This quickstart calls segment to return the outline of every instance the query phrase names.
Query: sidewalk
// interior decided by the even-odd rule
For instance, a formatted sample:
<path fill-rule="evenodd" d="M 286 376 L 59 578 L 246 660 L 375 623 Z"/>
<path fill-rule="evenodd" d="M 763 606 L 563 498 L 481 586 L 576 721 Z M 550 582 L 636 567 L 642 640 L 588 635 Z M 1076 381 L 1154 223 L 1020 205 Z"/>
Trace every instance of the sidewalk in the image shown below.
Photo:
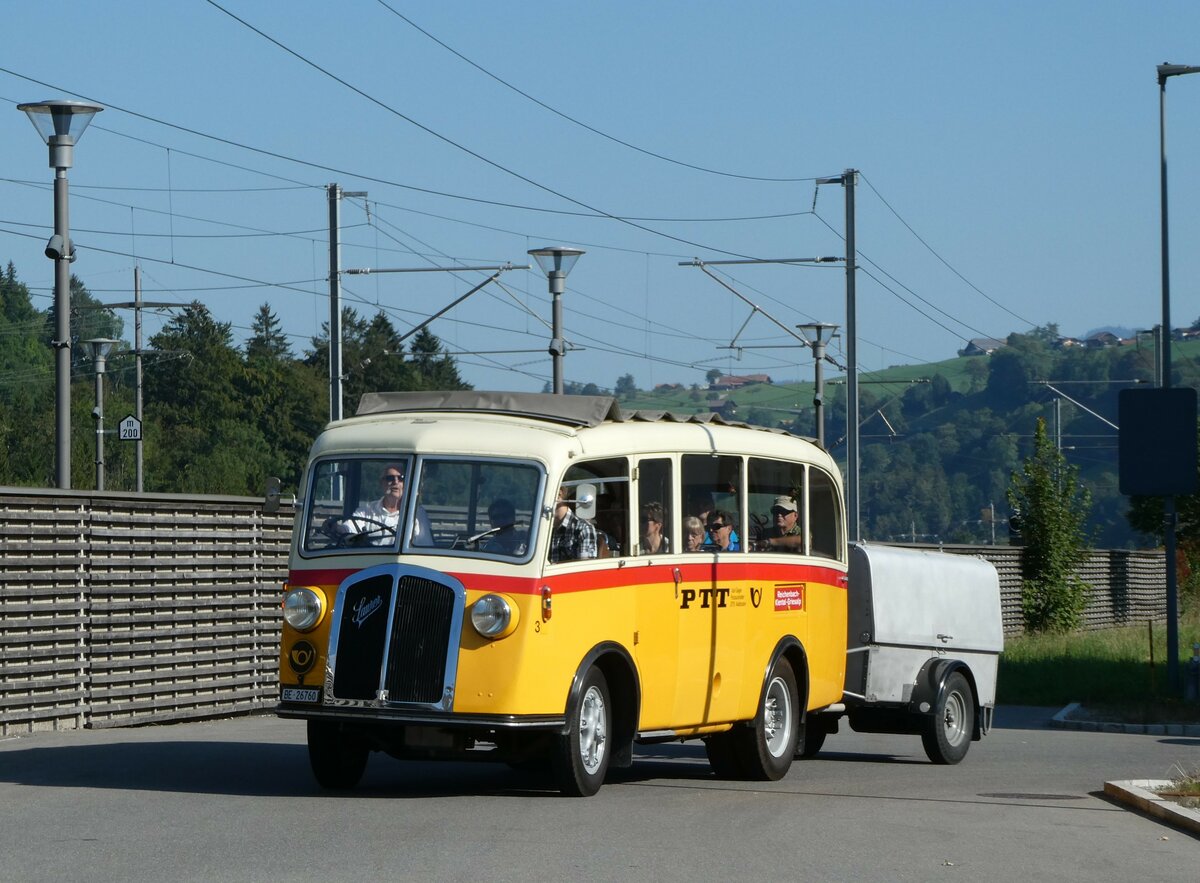
<path fill-rule="evenodd" d="M 1170 780 L 1143 780 L 1106 780 L 1103 792 L 1115 801 L 1200 837 L 1200 811 L 1183 807 L 1167 798 L 1161 796 L 1156 792 L 1173 784 Z M 1194 738 L 1200 739 L 1200 724 L 1141 724 L 1092 720 L 1074 720 L 1070 718 L 1083 706 L 1077 702 L 1068 705 L 1056 713 L 1046 724 L 1051 728 L 1069 730 Z"/>
<path fill-rule="evenodd" d="M 1050 728 L 1115 733 L 1123 733 L 1145 735 L 1158 735 L 1200 738 L 1200 724 L 1150 724 L 1111 722 L 1091 720 L 1072 720 L 1071 715 L 1081 708 L 1081 703 L 1075 702 L 1066 706 L 1051 718 L 1048 724 Z"/>

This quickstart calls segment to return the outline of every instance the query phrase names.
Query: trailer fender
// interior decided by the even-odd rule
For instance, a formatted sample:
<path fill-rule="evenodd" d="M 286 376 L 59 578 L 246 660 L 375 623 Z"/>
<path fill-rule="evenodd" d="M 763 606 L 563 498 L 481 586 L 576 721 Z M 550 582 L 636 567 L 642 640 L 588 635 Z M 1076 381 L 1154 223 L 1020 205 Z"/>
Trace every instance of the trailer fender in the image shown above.
<path fill-rule="evenodd" d="M 956 659 L 934 658 L 926 662 L 918 674 L 909 704 L 910 713 L 922 717 L 932 714 L 936 706 L 937 699 L 944 687 L 946 681 L 953 672 L 960 672 L 966 679 L 970 687 L 975 712 L 972 741 L 979 741 L 983 736 L 981 710 L 979 705 L 978 690 L 974 676 L 970 668 L 964 661 Z"/>

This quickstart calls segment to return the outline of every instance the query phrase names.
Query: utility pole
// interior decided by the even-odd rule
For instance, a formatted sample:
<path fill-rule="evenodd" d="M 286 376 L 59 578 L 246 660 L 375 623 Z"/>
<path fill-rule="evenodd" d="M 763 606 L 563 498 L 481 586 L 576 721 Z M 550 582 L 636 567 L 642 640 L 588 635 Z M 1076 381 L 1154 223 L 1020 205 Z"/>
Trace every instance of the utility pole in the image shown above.
<path fill-rule="evenodd" d="M 343 375 L 341 309 L 340 226 L 340 200 L 345 197 L 367 198 L 367 191 L 343 191 L 338 183 L 332 183 L 327 186 L 329 217 L 329 286 L 330 308 L 329 339 L 329 413 L 331 422 L 342 419 L 343 411 L 342 381 Z"/>
<path fill-rule="evenodd" d="M 142 308 L 162 309 L 179 308 L 181 304 L 175 302 L 155 301 L 144 301 L 141 296 L 141 275 L 139 266 L 134 266 L 134 297 L 133 301 L 99 304 L 94 306 L 98 309 L 132 309 L 134 313 L 135 397 L 135 415 L 139 425 L 144 427 L 143 414 L 143 383 Z M 136 441 L 136 491 L 141 494 L 144 490 L 143 432 Z M 77 305 L 78 309 L 87 309 L 89 305 Z"/>
<path fill-rule="evenodd" d="M 816 184 L 842 184 L 845 195 L 846 227 L 846 344 L 847 366 L 847 506 L 849 540 L 853 542 L 861 541 L 860 515 L 859 395 L 858 390 L 856 298 L 855 284 L 856 264 L 855 191 L 858 170 L 847 169 L 841 176 L 817 179 Z"/>

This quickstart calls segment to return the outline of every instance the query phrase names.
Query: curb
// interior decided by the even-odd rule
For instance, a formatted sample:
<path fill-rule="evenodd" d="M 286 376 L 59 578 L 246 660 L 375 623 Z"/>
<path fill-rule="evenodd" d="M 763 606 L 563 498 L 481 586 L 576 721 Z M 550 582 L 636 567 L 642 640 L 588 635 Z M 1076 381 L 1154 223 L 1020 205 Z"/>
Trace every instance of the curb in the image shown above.
<path fill-rule="evenodd" d="M 1160 796 L 1151 789 L 1167 787 L 1174 783 L 1169 780 L 1122 780 L 1105 782 L 1104 787 L 1105 794 L 1144 813 L 1195 835 L 1200 835 L 1200 811 L 1184 808 Z"/>
<path fill-rule="evenodd" d="M 1073 702 L 1063 708 L 1049 720 L 1048 726 L 1057 729 L 1112 733 L 1119 733 L 1200 738 L 1200 724 L 1147 724 L 1069 720 L 1068 717 L 1080 707 L 1081 703 Z"/>

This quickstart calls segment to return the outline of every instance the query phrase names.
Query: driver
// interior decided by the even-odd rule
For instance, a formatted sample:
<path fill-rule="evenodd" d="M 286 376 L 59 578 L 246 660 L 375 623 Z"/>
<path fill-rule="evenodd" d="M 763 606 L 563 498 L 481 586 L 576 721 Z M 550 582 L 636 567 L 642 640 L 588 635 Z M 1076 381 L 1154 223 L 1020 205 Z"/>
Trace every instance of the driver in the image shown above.
<path fill-rule="evenodd" d="M 351 517 L 335 523 L 336 532 L 343 535 L 360 535 L 371 545 L 393 545 L 400 522 L 401 507 L 405 486 L 405 466 L 393 463 L 385 466 L 380 477 L 382 495 L 379 500 L 369 502 L 355 510 Z M 417 545 L 431 545 L 431 534 L 428 519 L 423 507 L 419 507 L 411 541 Z"/>

